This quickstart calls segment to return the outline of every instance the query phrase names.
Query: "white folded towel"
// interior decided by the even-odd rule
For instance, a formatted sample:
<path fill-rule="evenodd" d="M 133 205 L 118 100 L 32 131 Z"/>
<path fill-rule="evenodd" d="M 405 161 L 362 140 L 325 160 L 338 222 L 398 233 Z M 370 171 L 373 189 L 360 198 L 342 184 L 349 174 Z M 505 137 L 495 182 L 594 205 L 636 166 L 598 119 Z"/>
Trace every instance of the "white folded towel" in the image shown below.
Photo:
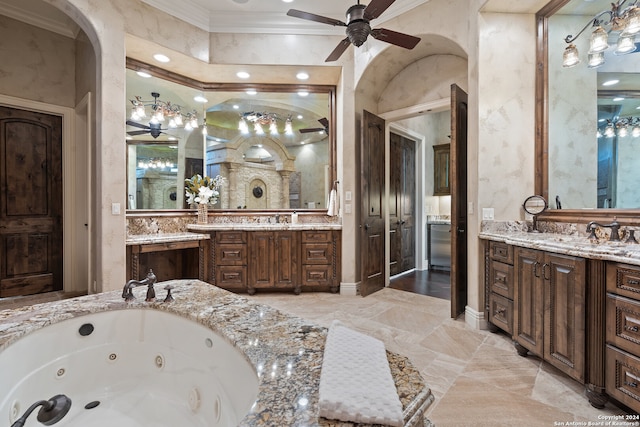
<path fill-rule="evenodd" d="M 391 373 L 384 345 L 381 341 L 348 328 L 335 319 L 329 330 L 325 346 L 319 389 L 319 415 L 329 419 L 335 419 L 348 422 L 378 424 L 394 426 L 404 426 L 403 411 Z"/>
<path fill-rule="evenodd" d="M 328 210 L 327 215 L 330 216 L 334 216 L 338 215 L 338 210 L 336 198 L 337 196 L 336 192 L 337 193 L 335 189 L 332 189 L 330 193 L 328 205 Z"/>

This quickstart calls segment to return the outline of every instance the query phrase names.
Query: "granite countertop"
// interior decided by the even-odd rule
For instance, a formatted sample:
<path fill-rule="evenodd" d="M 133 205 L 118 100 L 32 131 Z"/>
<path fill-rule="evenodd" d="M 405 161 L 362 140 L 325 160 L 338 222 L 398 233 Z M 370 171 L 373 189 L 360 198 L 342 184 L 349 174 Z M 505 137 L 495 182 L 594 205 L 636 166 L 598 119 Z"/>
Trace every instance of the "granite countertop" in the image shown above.
<path fill-rule="evenodd" d="M 604 239 L 590 240 L 584 235 L 572 235 L 553 233 L 538 233 L 514 230 L 506 231 L 493 231 L 482 231 L 478 236 L 483 239 L 503 242 L 512 245 L 547 251 L 592 259 L 620 262 L 635 265 L 640 265 L 640 243 L 626 243 L 622 241 L 612 242 Z"/>
<path fill-rule="evenodd" d="M 126 245 L 154 244 L 161 243 L 181 242 L 188 241 L 195 241 L 207 239 L 211 239 L 209 235 L 200 233 L 182 232 L 177 233 L 160 233 L 152 234 L 130 235 L 126 237 Z"/>
<path fill-rule="evenodd" d="M 280 230 L 303 231 L 308 230 L 312 231 L 317 230 L 342 230 L 342 224 L 328 223 L 298 223 L 294 224 L 288 223 L 209 223 L 207 224 L 190 224 L 186 227 L 192 231 L 204 232 L 215 231 L 237 230 L 248 231 L 275 231 Z"/>
<path fill-rule="evenodd" d="M 295 317 L 200 281 L 194 280 L 175 280 L 156 284 L 156 288 L 160 290 L 167 284 L 174 286 L 175 301 L 171 303 L 148 303 L 144 301 L 144 290 L 133 290 L 138 299 L 129 303 L 122 300 L 120 290 L 9 310 L 0 311 L 0 351 L 25 334 L 59 321 L 100 311 L 139 308 L 163 310 L 194 320 L 208 327 L 226 339 L 242 352 L 254 366 L 259 377 L 259 393 L 255 404 L 239 425 L 247 426 L 348 426 L 353 424 L 324 419 L 318 416 L 318 389 L 327 329 L 300 318 Z M 424 414 L 434 398 L 418 371 L 407 358 L 387 351 L 390 367 L 404 411 L 405 426 L 422 426 Z"/>

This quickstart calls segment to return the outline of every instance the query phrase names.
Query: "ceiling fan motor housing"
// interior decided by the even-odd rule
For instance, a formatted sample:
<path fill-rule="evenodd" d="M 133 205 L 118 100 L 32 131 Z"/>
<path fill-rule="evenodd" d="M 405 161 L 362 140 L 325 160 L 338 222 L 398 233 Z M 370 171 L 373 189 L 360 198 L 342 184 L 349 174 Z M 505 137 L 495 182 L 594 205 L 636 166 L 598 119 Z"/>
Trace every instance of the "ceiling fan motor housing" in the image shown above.
<path fill-rule="evenodd" d="M 371 28 L 368 20 L 364 16 L 364 12 L 366 5 L 357 4 L 352 6 L 348 9 L 346 14 L 347 20 L 347 27 L 346 32 L 350 42 L 359 48 L 366 40 L 371 31 Z"/>

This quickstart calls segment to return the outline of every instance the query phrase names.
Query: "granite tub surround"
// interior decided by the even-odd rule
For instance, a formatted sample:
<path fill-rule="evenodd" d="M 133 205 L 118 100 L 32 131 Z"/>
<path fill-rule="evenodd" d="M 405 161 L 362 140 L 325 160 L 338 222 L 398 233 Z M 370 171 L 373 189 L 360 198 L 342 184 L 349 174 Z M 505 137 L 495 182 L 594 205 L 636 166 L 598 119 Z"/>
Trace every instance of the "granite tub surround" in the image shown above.
<path fill-rule="evenodd" d="M 598 239 L 594 240 L 587 239 L 586 225 L 580 224 L 566 224 L 549 228 L 544 225 L 538 228 L 543 232 L 536 233 L 527 231 L 529 227 L 528 223 L 524 221 L 502 222 L 482 221 L 482 230 L 479 235 L 481 239 L 498 241 L 513 245 L 592 259 L 620 262 L 635 265 L 640 265 L 640 244 L 621 241 L 608 241 L 609 230 L 598 229 L 597 234 Z M 635 229 L 635 227 L 621 227 L 621 236 L 629 229 Z M 551 232 L 546 230 L 555 230 Z"/>
<path fill-rule="evenodd" d="M 245 426 L 345 426 L 353 424 L 324 419 L 318 416 L 318 389 L 327 329 L 312 322 L 286 314 L 272 307 L 255 302 L 199 281 L 189 280 L 177 280 L 157 284 L 158 294 L 163 294 L 164 285 L 172 285 L 175 301 L 171 303 L 144 302 L 145 289 L 135 289 L 136 300 L 129 303 L 123 301 L 120 290 L 16 309 L 0 311 L 0 351 L 30 332 L 67 319 L 108 310 L 144 309 L 163 310 L 190 319 L 210 328 L 240 350 L 255 368 L 260 382 L 257 400 L 240 425 Z M 403 409 L 405 426 L 430 425 L 424 414 L 433 401 L 433 396 L 419 372 L 406 357 L 387 351 L 387 358 Z"/>

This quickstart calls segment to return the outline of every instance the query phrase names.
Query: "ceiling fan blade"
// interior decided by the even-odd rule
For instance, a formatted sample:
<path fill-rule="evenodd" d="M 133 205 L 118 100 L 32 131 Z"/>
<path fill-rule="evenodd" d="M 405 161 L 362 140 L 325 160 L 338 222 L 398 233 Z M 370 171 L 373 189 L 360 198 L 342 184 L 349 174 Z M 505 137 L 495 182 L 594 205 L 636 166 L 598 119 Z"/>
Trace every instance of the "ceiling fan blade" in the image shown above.
<path fill-rule="evenodd" d="M 141 124 L 130 120 L 127 120 L 126 123 L 127 125 L 140 128 L 143 129 L 150 129 L 150 127 L 146 125 Z"/>
<path fill-rule="evenodd" d="M 347 24 L 342 21 L 335 19 L 314 14 L 294 9 L 290 9 L 287 13 L 288 16 L 290 16 L 312 21 L 331 25 L 336 26 L 347 26 Z"/>
<path fill-rule="evenodd" d="M 344 39 L 343 39 L 325 61 L 325 62 L 329 62 L 336 61 L 345 51 L 349 46 L 351 44 L 348 38 L 348 37 Z"/>
<path fill-rule="evenodd" d="M 324 127 L 325 129 L 329 127 L 329 122 L 327 118 L 322 118 L 318 120 Z"/>
<path fill-rule="evenodd" d="M 387 29 L 381 28 L 379 29 L 375 29 L 371 31 L 371 35 L 376 39 L 408 49 L 413 49 L 418 43 L 421 39 L 417 37 L 406 34 L 393 31 Z"/>
<path fill-rule="evenodd" d="M 364 11 L 364 17 L 369 20 L 375 19 L 381 15 L 388 7 L 396 1 L 394 0 L 372 0 L 367 6 Z"/>
<path fill-rule="evenodd" d="M 325 128 L 306 128 L 304 129 L 299 129 L 299 132 L 302 133 L 309 133 L 325 131 Z"/>
<path fill-rule="evenodd" d="M 128 135 L 133 136 L 147 134 L 149 133 L 149 130 L 143 130 L 139 131 L 135 131 L 127 132 Z"/>

